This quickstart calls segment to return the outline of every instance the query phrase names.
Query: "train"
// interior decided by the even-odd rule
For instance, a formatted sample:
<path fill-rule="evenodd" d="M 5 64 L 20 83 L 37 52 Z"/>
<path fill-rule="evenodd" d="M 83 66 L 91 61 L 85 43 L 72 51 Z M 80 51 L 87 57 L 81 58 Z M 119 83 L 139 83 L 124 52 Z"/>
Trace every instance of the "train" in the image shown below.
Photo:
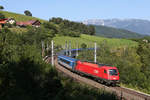
<path fill-rule="evenodd" d="M 83 61 L 73 58 L 72 57 L 61 54 L 57 56 L 57 58 L 58 64 L 59 64 L 72 71 L 79 74 L 92 77 L 95 80 L 99 82 L 107 85 L 116 86 L 118 83 L 119 85 L 119 72 L 117 68 L 118 67 L 113 67 L 107 64 L 102 64 L 94 63 L 86 61 Z M 74 49 L 73 51 L 75 51 Z"/>

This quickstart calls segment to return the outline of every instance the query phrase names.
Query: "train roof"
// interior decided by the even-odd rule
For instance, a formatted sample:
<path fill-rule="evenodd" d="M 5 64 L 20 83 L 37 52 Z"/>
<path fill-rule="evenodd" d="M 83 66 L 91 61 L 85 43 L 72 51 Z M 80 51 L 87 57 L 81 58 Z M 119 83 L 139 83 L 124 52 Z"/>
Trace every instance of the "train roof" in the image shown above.
<path fill-rule="evenodd" d="M 89 63 L 96 64 L 100 66 L 113 66 L 110 64 L 108 64 L 96 63 L 92 61 L 86 61 L 82 60 L 81 62 L 85 62 Z"/>
<path fill-rule="evenodd" d="M 79 60 L 69 57 L 70 56 L 59 55 L 58 57 L 69 61 L 72 62 L 78 61 Z"/>
<path fill-rule="evenodd" d="M 96 64 L 95 64 L 87 62 L 83 62 L 84 65 L 95 67 L 100 67 Z"/>
<path fill-rule="evenodd" d="M 82 48 L 78 48 L 78 49 L 71 49 L 72 53 L 73 51 L 77 51 L 78 50 L 78 51 L 85 50 L 94 50 L 94 48 L 84 48 L 86 49 Z M 66 51 L 66 50 L 62 50 L 58 53 L 56 54 L 58 55 L 64 55 Z M 67 50 L 69 52 L 71 50 Z"/>
<path fill-rule="evenodd" d="M 80 61 L 80 63 L 81 63 L 88 66 L 96 67 L 99 68 L 97 67 L 102 67 L 108 69 L 114 69 L 115 67 L 109 64 L 101 64 L 88 61 Z"/>
<path fill-rule="evenodd" d="M 81 48 L 77 49 L 71 49 L 71 51 L 83 50 L 94 50 L 94 48 Z"/>

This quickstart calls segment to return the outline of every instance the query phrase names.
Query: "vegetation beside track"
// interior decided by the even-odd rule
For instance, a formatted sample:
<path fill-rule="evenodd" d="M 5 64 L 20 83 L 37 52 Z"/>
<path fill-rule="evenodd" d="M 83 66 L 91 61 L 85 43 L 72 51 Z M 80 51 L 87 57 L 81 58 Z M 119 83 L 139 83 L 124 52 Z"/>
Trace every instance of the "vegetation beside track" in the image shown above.
<path fill-rule="evenodd" d="M 107 64 L 112 64 L 110 65 L 115 66 L 119 69 L 120 75 L 120 79 L 121 83 L 127 86 L 128 87 L 135 88 L 141 91 L 143 91 L 150 94 L 150 76 L 149 78 L 150 70 L 150 62 L 149 64 L 150 58 L 150 44 L 148 39 L 148 42 L 144 42 L 143 39 L 136 39 L 134 40 L 138 41 L 139 45 L 134 47 L 125 47 L 116 49 L 112 49 L 112 47 L 108 44 L 110 43 L 102 43 L 99 45 L 98 45 L 100 48 L 101 49 L 97 51 L 97 62 Z M 94 52 L 92 51 L 85 51 L 80 53 L 78 59 L 92 61 L 94 61 Z"/>

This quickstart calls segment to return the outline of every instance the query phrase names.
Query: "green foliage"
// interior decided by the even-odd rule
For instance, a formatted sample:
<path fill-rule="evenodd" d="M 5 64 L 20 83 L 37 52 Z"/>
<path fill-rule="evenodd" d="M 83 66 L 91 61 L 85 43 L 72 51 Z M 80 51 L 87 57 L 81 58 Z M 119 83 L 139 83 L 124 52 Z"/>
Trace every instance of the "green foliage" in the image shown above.
<path fill-rule="evenodd" d="M 75 37 L 79 37 L 81 33 L 82 34 L 86 34 L 93 35 L 95 34 L 95 28 L 94 27 L 90 25 L 91 26 L 87 26 L 81 23 L 74 22 L 60 18 L 53 18 L 48 21 L 51 22 L 52 22 L 58 25 L 59 25 L 61 32 L 62 35 Z"/>
<path fill-rule="evenodd" d="M 2 6 L 0 6 L 0 10 L 3 10 L 5 8 Z"/>
<path fill-rule="evenodd" d="M 24 13 L 26 16 L 32 16 L 32 14 L 29 10 L 25 10 Z"/>
<path fill-rule="evenodd" d="M 2 13 L 0 13 L 0 19 L 4 19 L 5 17 L 6 16 Z"/>
<path fill-rule="evenodd" d="M 81 46 L 81 48 L 85 48 L 83 49 L 87 48 L 87 45 L 84 43 L 82 43 Z"/>
<path fill-rule="evenodd" d="M 143 64 L 141 70 L 141 71 L 145 73 L 146 77 L 149 78 L 150 72 L 150 62 L 149 64 L 150 56 L 150 44 L 144 43 L 143 43 L 139 45 L 137 52 L 140 56 L 141 57 L 141 61 Z"/>
<path fill-rule="evenodd" d="M 61 77 L 63 78 L 62 81 L 63 88 L 58 95 L 58 97 L 56 97 L 57 100 L 61 99 L 62 100 L 117 100 L 117 97 L 115 96 L 116 94 L 111 93 L 113 94 L 111 94 L 103 90 L 99 90 L 93 89 L 93 88 L 86 85 L 82 85 L 84 84 L 74 82 L 72 79 L 65 78 Z"/>
<path fill-rule="evenodd" d="M 51 32 L 51 36 L 52 34 L 51 38 L 55 36 L 55 34 L 58 34 L 59 30 L 57 26 L 55 24 L 47 22 L 43 23 L 44 28 L 47 29 L 47 32 Z"/>
<path fill-rule="evenodd" d="M 129 39 L 140 43 L 142 44 L 145 43 L 150 43 L 150 36 L 147 36 L 139 39 L 135 38 Z"/>
<path fill-rule="evenodd" d="M 13 28 L 9 28 L 11 32 L 12 30 L 13 33 L 17 33 L 20 34 L 28 31 L 29 30 L 25 28 L 21 28 L 17 27 L 19 28 L 11 27 Z"/>

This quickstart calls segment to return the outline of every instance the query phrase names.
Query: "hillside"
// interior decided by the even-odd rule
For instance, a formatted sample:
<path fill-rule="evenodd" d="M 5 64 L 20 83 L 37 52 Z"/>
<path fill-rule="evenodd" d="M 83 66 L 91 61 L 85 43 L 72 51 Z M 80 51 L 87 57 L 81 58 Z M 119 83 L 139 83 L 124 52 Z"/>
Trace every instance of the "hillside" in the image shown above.
<path fill-rule="evenodd" d="M 134 32 L 141 34 L 143 34 L 150 35 L 150 27 L 149 29 L 150 25 L 150 21 L 149 20 L 137 19 L 90 19 L 82 22 L 85 24 L 91 25 L 100 25 L 107 26 L 111 27 L 124 29 Z"/>
<path fill-rule="evenodd" d="M 98 25 L 100 26 L 96 25 L 95 24 L 96 35 L 99 36 L 107 37 L 112 38 L 140 38 L 145 36 L 140 34 L 137 33 L 122 29 L 118 29 L 110 27 L 104 26 Z"/>
<path fill-rule="evenodd" d="M 19 14 L 5 11 L 0 11 L 0 13 L 4 14 L 6 18 L 13 18 L 17 21 L 22 21 L 35 20 L 40 20 L 38 21 L 43 22 L 47 20 L 43 20 L 35 17 L 28 16 L 22 15 L 24 14 Z"/>
<path fill-rule="evenodd" d="M 76 45 L 76 42 L 73 41 L 78 41 L 79 45 L 83 44 L 81 43 L 86 43 L 87 45 L 91 45 L 95 42 L 100 43 L 105 40 L 112 46 L 118 47 L 119 46 L 136 46 L 137 44 L 138 43 L 129 40 L 121 39 L 111 39 L 100 37 L 92 36 L 88 35 L 84 35 L 84 34 L 79 37 L 75 37 L 63 36 L 58 36 L 54 38 L 54 39 L 56 43 L 56 44 L 60 45 L 65 44 L 65 40 L 71 40 L 73 43 L 73 45 Z M 114 28 L 107 27 L 101 26 L 95 26 L 96 28 L 96 34 L 100 36 L 112 37 L 110 36 L 113 35 L 113 37 L 125 37 L 123 33 L 123 32 L 124 31 L 124 33 L 133 33 L 131 32 L 125 31 L 125 30 L 118 30 Z M 43 22 L 46 20 L 42 20 L 38 18 L 27 16 L 20 14 L 18 14 L 10 12 L 4 11 L 0 11 L 0 13 L 3 13 L 8 19 L 8 17 L 12 17 L 16 19 L 18 21 L 25 21 L 30 20 L 37 19 Z M 19 33 L 17 32 L 22 32 L 27 31 L 27 30 L 23 28 L 24 29 L 20 28 L 11 28 L 10 27 L 11 31 L 15 32 Z M 137 37 L 140 36 L 135 33 L 135 36 L 133 37 Z M 104 35 L 100 35 L 97 33 L 106 34 Z M 107 33 L 105 33 L 105 30 L 107 30 Z M 63 18 L 62 21 L 63 23 Z M 102 32 L 104 33 L 101 33 Z"/>
<path fill-rule="evenodd" d="M 76 37 L 60 36 L 54 37 L 55 44 L 58 45 L 64 46 L 65 44 L 66 39 L 67 41 L 71 41 L 72 47 L 72 48 L 76 48 L 78 43 L 79 47 L 80 47 L 82 43 L 86 43 L 88 47 L 94 46 L 94 42 L 98 42 L 96 43 L 100 44 L 104 42 L 106 42 L 109 46 L 114 48 L 117 47 L 117 48 L 120 47 L 133 47 L 138 46 L 138 43 L 130 40 L 124 39 L 115 39 L 115 38 L 113 39 L 101 37 L 86 35 L 82 34 L 80 37 Z"/>

